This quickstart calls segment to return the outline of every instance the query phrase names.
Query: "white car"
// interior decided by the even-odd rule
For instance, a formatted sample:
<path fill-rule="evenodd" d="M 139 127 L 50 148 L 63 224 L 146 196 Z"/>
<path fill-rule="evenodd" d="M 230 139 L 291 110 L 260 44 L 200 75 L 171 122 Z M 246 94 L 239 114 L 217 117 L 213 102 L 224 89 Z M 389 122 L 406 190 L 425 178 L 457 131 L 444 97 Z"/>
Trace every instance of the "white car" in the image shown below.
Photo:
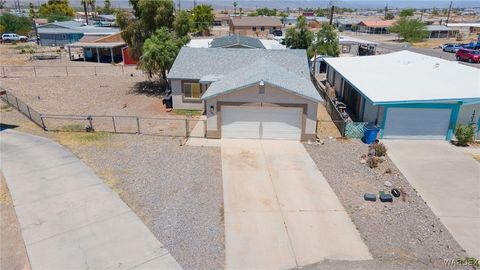
<path fill-rule="evenodd" d="M 2 41 L 5 42 L 15 42 L 17 41 L 24 42 L 28 41 L 28 37 L 20 35 L 13 33 L 4 33 L 2 36 Z"/>

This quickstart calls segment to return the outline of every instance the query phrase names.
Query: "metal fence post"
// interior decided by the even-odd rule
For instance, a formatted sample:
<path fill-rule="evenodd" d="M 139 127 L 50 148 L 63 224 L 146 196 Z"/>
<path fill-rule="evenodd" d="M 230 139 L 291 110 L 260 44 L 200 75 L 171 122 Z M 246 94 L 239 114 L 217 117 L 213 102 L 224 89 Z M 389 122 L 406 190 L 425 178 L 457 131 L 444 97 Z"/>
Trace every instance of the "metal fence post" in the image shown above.
<path fill-rule="evenodd" d="M 26 104 L 28 114 L 30 119 L 32 120 L 31 112 L 30 111 L 30 107 L 27 105 Z"/>
<path fill-rule="evenodd" d="M 136 117 L 137 127 L 137 134 L 140 134 L 140 124 L 139 117 Z"/>
<path fill-rule="evenodd" d="M 3 73 L 3 77 L 6 78 L 7 77 L 5 69 L 5 66 L 2 67 Z"/>
<path fill-rule="evenodd" d="M 87 118 L 87 119 L 89 122 L 90 131 L 94 131 L 93 123 L 92 118 L 92 117 L 90 114 Z"/>
<path fill-rule="evenodd" d="M 116 133 L 116 128 L 114 116 L 110 117 L 112 118 L 113 127 L 114 129 L 114 133 Z"/>
<path fill-rule="evenodd" d="M 44 115 L 40 114 L 40 118 L 42 125 L 44 131 L 47 131 L 43 116 Z"/>
<path fill-rule="evenodd" d="M 68 78 L 69 75 L 68 70 L 68 66 L 65 66 L 66 75 Z"/>
<path fill-rule="evenodd" d="M 189 119 L 185 119 L 186 134 L 186 137 L 189 137 Z"/>
<path fill-rule="evenodd" d="M 17 107 L 17 109 L 21 111 L 19 107 L 18 98 L 15 96 L 16 103 Z"/>
<path fill-rule="evenodd" d="M 204 125 L 204 131 L 203 138 L 206 138 L 207 136 L 207 121 L 206 120 L 202 120 Z"/>
<path fill-rule="evenodd" d="M 96 77 L 97 75 L 96 66 L 94 66 L 94 71 Z"/>

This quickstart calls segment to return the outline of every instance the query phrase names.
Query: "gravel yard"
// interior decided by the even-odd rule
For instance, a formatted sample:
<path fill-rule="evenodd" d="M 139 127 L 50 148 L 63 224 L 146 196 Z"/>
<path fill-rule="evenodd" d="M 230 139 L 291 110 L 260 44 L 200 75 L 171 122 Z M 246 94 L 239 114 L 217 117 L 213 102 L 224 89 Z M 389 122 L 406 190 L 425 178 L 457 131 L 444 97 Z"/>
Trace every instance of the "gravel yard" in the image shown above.
<path fill-rule="evenodd" d="M 161 97 L 138 93 L 136 89 L 135 85 L 144 81 L 144 77 L 130 77 L 126 76 L 117 78 L 96 76 L 87 77 L 83 76 L 80 77 L 67 77 L 49 78 L 45 77 L 29 78 L 9 78 L 1 80 L 2 86 L 39 112 L 46 114 L 115 115 L 134 115 L 155 117 L 153 116 L 167 115 L 166 110 L 162 103 Z"/>
<path fill-rule="evenodd" d="M 307 150 L 325 177 L 348 212 L 375 260 L 360 263 L 357 265 L 346 262 L 326 262 L 311 266 L 308 269 L 360 269 L 366 268 L 377 269 L 420 269 L 445 268 L 445 259 L 455 259 L 466 256 L 466 254 L 431 210 L 411 186 L 389 158 L 376 168 L 372 169 L 365 164 L 360 164 L 360 157 L 368 151 L 367 145 L 363 144 L 360 140 L 326 140 L 324 145 L 312 145 L 304 144 Z M 404 202 L 402 197 L 394 198 L 394 203 L 369 202 L 363 200 L 363 193 L 369 193 L 378 194 L 380 190 L 390 194 L 391 187 L 385 186 L 385 181 L 392 183 L 393 187 L 402 188 L 406 194 Z M 386 173 L 387 169 L 391 169 L 391 173 Z"/>
<path fill-rule="evenodd" d="M 88 133 L 44 132 L 15 110 L 6 109 L 1 101 L 2 108 L 0 117 L 3 124 L 20 126 L 16 130 L 27 132 L 53 139 L 68 147 L 99 175 L 132 209 L 144 222 L 153 233 L 166 247 L 181 266 L 185 269 L 223 269 L 225 264 L 224 245 L 223 196 L 220 148 L 208 147 L 179 146 L 179 138 L 137 135 L 92 133 L 97 135 L 88 136 Z"/>

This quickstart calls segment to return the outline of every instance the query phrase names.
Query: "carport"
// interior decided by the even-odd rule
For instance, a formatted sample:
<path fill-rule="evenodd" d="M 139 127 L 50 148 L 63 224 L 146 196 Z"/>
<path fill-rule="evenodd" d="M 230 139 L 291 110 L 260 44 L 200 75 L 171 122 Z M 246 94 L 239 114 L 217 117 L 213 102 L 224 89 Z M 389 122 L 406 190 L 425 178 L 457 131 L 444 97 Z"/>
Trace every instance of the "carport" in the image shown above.
<path fill-rule="evenodd" d="M 83 56 L 83 61 L 96 62 L 118 63 L 123 61 L 122 52 L 122 47 L 126 46 L 126 42 L 104 42 L 100 43 L 79 42 L 75 42 L 75 43 L 67 45 L 69 54 L 69 59 L 73 59 L 72 58 L 71 48 L 82 48 L 84 57 Z"/>

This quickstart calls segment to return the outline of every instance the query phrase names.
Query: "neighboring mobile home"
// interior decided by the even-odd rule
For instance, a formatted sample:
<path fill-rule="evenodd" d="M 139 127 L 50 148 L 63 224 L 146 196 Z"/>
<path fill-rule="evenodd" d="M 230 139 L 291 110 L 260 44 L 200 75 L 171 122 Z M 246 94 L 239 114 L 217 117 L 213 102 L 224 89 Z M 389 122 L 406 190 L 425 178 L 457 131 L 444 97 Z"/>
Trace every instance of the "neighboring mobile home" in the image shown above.
<path fill-rule="evenodd" d="M 407 51 L 401 51 L 390 54 L 360 57 L 340 58 L 324 58 L 327 65 L 327 83 L 334 87 L 336 98 L 346 104 L 354 120 L 373 123 L 381 127 L 381 138 L 421 139 L 451 139 L 457 124 L 479 123 L 480 105 L 480 69 L 471 67 L 458 63 Z"/>
<path fill-rule="evenodd" d="M 207 117 L 207 138 L 260 138 L 301 140 L 316 139 L 317 105 L 322 99 L 310 80 L 310 74 L 305 50 L 276 50 L 254 49 L 224 48 L 195 48 L 183 47 L 176 59 L 167 77 L 172 89 L 172 99 L 174 109 L 190 109 L 203 110 Z"/>

